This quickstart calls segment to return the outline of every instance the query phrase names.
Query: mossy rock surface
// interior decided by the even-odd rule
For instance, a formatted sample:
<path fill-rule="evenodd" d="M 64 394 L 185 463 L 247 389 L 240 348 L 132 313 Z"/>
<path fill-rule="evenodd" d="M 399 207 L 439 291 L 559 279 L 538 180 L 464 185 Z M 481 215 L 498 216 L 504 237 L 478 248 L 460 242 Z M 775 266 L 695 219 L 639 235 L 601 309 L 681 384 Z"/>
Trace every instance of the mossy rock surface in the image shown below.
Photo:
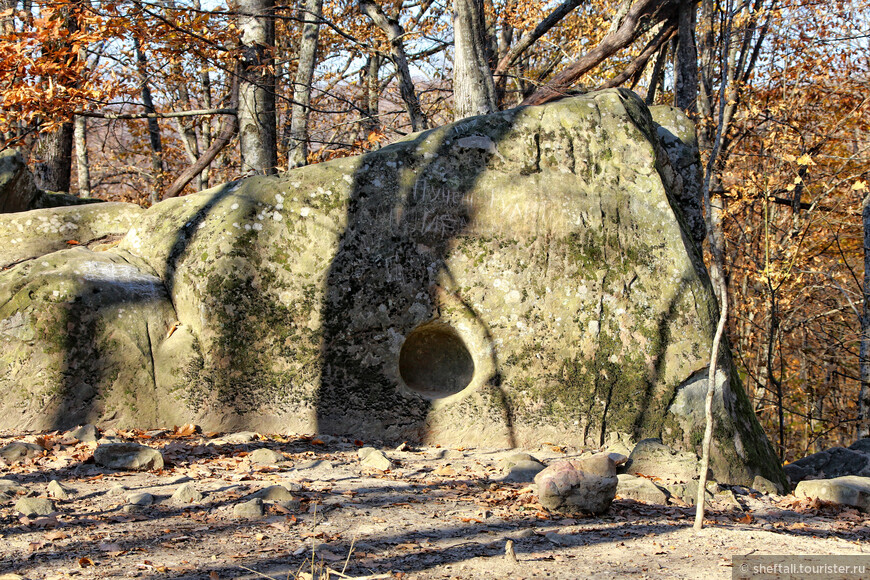
<path fill-rule="evenodd" d="M 515 109 L 421 133 L 364 156 L 307 167 L 275 177 L 255 177 L 156 205 L 140 215 L 118 245 L 101 253 L 78 247 L 20 263 L 0 274 L 0 337 L 3 360 L 17 361 L 16 373 L 4 375 L 4 418 L 12 426 L 40 424 L 33 409 L 63 404 L 69 391 L 69 349 L 94 343 L 94 356 L 77 349 L 79 364 L 98 367 L 90 374 L 91 402 L 74 413 L 48 415 L 70 424 L 106 419 L 141 427 L 196 421 L 206 429 L 323 432 L 366 438 L 418 440 L 445 444 L 528 445 L 544 441 L 601 445 L 615 433 L 634 438 L 658 437 L 678 448 L 697 451 L 696 430 L 703 429 L 692 409 L 670 410 L 682 389 L 706 369 L 718 310 L 680 201 L 684 181 L 661 142 L 648 108 L 629 91 L 609 90 L 537 107 Z M 780 481 L 782 472 L 737 383 L 725 382 L 718 390 L 720 415 L 714 468 L 735 483 L 751 482 L 756 474 Z M 126 268 L 116 284 L 146 276 L 154 284 L 131 292 L 127 304 L 92 302 L 93 285 L 75 284 L 75 263 L 95 256 Z M 26 357 L 56 351 L 54 367 L 36 367 Z M 55 290 L 88 315 L 81 322 L 56 300 Z M 136 323 L 113 325 L 121 307 Z M 117 393 L 123 383 L 134 392 L 126 400 Z M 124 374 L 113 376 L 114 361 L 123 361 Z M 143 411 L 146 389 L 155 400 Z"/>

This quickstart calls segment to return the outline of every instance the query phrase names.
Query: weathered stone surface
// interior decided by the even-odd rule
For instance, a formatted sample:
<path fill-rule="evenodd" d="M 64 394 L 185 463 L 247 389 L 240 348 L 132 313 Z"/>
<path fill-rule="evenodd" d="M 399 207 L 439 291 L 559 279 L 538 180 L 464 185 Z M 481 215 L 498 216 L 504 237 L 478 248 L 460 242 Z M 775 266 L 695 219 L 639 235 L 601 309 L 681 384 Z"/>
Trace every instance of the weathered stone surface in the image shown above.
<path fill-rule="evenodd" d="M 18 495 L 26 493 L 26 488 L 14 481 L 0 477 L 0 500 L 8 500 Z"/>
<path fill-rule="evenodd" d="M 247 456 L 251 463 L 259 465 L 275 465 L 287 461 L 287 458 L 279 452 L 265 448 L 261 448 L 252 452 Z"/>
<path fill-rule="evenodd" d="M 15 441 L 6 445 L 0 449 L 0 457 L 8 464 L 16 463 L 28 458 L 41 455 L 44 451 L 42 447 L 36 444 L 28 443 L 19 441 Z"/>
<path fill-rule="evenodd" d="M 870 454 L 870 438 L 863 438 L 856 441 L 856 442 L 849 446 L 849 449 L 863 453 Z"/>
<path fill-rule="evenodd" d="M 670 495 L 679 499 L 683 502 L 690 506 L 696 505 L 697 501 L 699 483 L 697 479 L 679 483 L 663 483 L 662 486 Z M 713 498 L 713 494 L 719 491 L 717 482 L 708 480 L 705 496 L 707 503 Z"/>
<path fill-rule="evenodd" d="M 94 453 L 94 459 L 97 464 L 110 469 L 135 471 L 144 470 L 153 470 L 162 469 L 164 465 L 163 457 L 159 450 L 135 443 L 109 443 L 97 447 Z"/>
<path fill-rule="evenodd" d="M 362 466 L 382 471 L 386 471 L 394 467 L 391 461 L 381 450 L 373 450 L 366 454 L 364 459 L 362 459 L 361 464 Z"/>
<path fill-rule="evenodd" d="M 200 502 L 203 498 L 203 494 L 197 490 L 195 486 L 191 481 L 183 484 L 177 488 L 170 498 L 170 503 L 181 506 Z"/>
<path fill-rule="evenodd" d="M 55 499 L 64 500 L 70 499 L 77 494 L 76 490 L 70 486 L 61 483 L 56 480 L 52 480 L 47 487 L 47 492 L 49 496 Z"/>
<path fill-rule="evenodd" d="M 140 492 L 138 493 L 129 494 L 126 498 L 127 503 L 131 505 L 140 506 L 151 506 L 154 502 L 154 497 L 152 494 L 145 492 Z"/>
<path fill-rule="evenodd" d="M 667 503 L 668 494 L 648 479 L 627 474 L 619 474 L 616 491 L 616 495 L 623 498 L 635 500 L 653 504 L 661 504 L 663 505 Z"/>
<path fill-rule="evenodd" d="M 807 478 L 820 479 L 830 479 L 848 475 L 865 476 L 870 476 L 870 455 L 857 450 L 838 447 L 834 447 L 818 453 L 813 454 L 786 465 L 784 469 L 793 484 L 797 484 Z"/>
<path fill-rule="evenodd" d="M 241 519 L 255 519 L 263 517 L 265 513 L 265 510 L 263 500 L 259 498 L 256 498 L 249 501 L 236 504 L 233 508 L 234 516 Z"/>
<path fill-rule="evenodd" d="M 870 477 L 844 476 L 830 479 L 810 480 L 801 481 L 797 486 L 794 492 L 797 497 L 807 497 L 856 507 L 864 512 L 870 512 Z"/>
<path fill-rule="evenodd" d="M 15 504 L 14 509 L 23 515 L 31 517 L 36 516 L 44 516 L 52 514 L 55 510 L 53 502 L 47 498 L 33 497 L 26 497 L 18 500 Z"/>
<path fill-rule="evenodd" d="M 615 463 L 604 453 L 578 460 L 560 461 L 552 464 L 538 474 L 534 480 L 537 486 L 539 501 L 546 509 L 563 513 L 601 514 L 607 510 L 615 497 L 618 482 Z"/>
<path fill-rule="evenodd" d="M 664 480 L 683 482 L 696 478 L 699 474 L 699 460 L 693 453 L 680 452 L 662 443 L 660 439 L 647 439 L 638 442 L 631 454 L 627 466 L 627 473 L 632 474 L 641 474 L 647 476 L 657 477 Z"/>
<path fill-rule="evenodd" d="M 81 198 L 64 193 L 50 192 L 44 191 L 37 188 L 33 176 L 26 166 L 23 157 L 13 148 L 0 152 L 0 213 L 22 212 L 35 209 L 87 204 L 99 203 L 103 200 Z"/>
<path fill-rule="evenodd" d="M 528 460 L 522 459 L 506 467 L 502 481 L 523 483 L 528 482 L 532 482 L 537 474 L 544 470 L 547 467 L 539 461 L 534 459 Z"/>
<path fill-rule="evenodd" d="M 97 442 L 99 433 L 95 426 L 91 424 L 85 424 L 67 432 L 65 435 L 68 438 L 85 443 L 90 443 Z"/>
<path fill-rule="evenodd" d="M 771 495 L 780 495 L 784 493 L 785 489 L 765 478 L 760 476 L 756 476 L 753 481 L 752 485 L 750 487 L 760 492 Z"/>
<path fill-rule="evenodd" d="M 143 213 L 118 245 L 102 253 L 78 245 L 0 270 L 0 363 L 11 370 L 0 377 L 0 421 L 10 427 L 57 428 L 110 417 L 120 426 L 197 423 L 205 429 L 318 432 L 368 440 L 403 440 L 439 443 L 529 446 L 548 439 L 571 445 L 601 444 L 611 431 L 634 438 L 661 437 L 668 445 L 696 452 L 703 425 L 703 376 L 715 327 L 716 303 L 679 199 L 686 187 L 676 143 L 661 144 L 659 127 L 690 135 L 688 119 L 654 122 L 647 107 L 629 91 L 611 90 L 477 118 L 418 134 L 365 156 L 306 167 L 277 177 L 257 177 L 158 204 Z M 725 355 L 717 392 L 713 470 L 721 481 L 750 484 L 755 475 L 783 480 L 782 472 Z"/>

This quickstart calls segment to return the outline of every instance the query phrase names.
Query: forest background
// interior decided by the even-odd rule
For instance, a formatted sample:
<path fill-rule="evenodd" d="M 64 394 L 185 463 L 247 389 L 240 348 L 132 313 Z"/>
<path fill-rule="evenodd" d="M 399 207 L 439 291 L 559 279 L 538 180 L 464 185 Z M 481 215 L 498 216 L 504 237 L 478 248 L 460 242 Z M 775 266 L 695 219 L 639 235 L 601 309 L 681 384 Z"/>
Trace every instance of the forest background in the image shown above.
<path fill-rule="evenodd" d="M 0 0 L 0 130 L 3 147 L 22 151 L 43 189 L 148 205 L 254 173 L 268 173 L 373 150 L 405 134 L 480 113 L 544 102 L 578 90 L 623 86 L 634 90 L 649 103 L 677 105 L 696 120 L 705 174 L 708 256 L 715 287 L 726 289 L 730 310 L 727 331 L 737 367 L 761 422 L 784 461 L 870 433 L 870 210 L 866 203 L 870 165 L 870 9 L 868 0 L 626 0 L 620 4 L 603 0 L 453 0 L 238 0 L 227 5 L 221 0 Z"/>

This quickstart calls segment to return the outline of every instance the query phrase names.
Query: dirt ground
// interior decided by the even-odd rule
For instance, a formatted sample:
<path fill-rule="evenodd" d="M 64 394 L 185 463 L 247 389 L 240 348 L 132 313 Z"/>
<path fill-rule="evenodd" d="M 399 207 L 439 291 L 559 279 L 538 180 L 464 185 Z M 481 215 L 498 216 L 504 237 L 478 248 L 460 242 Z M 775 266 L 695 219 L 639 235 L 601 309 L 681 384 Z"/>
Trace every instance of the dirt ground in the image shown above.
<path fill-rule="evenodd" d="M 44 455 L 0 469 L 0 476 L 22 485 L 28 495 L 48 497 L 47 486 L 53 478 L 76 493 L 68 500 L 56 500 L 54 515 L 24 518 L 13 507 L 20 495 L 0 501 L 0 579 L 175 578 L 196 579 L 313 577 L 351 578 L 732 578 L 732 556 L 749 554 L 870 555 L 870 518 L 854 509 L 734 489 L 743 509 L 713 501 L 703 532 L 692 531 L 694 509 L 675 500 L 673 505 L 650 505 L 618 497 L 606 515 L 592 518 L 566 518 L 544 512 L 529 484 L 502 482 L 501 460 L 515 451 L 510 450 L 409 447 L 399 452 L 394 444 L 299 436 L 256 436 L 252 441 L 232 443 L 216 434 L 192 434 L 185 429 L 165 432 L 122 432 L 115 435 L 161 449 L 167 464 L 158 472 L 117 472 L 93 464 L 94 443 L 74 443 L 57 434 L 39 434 Z M 258 490 L 279 483 L 293 490 L 294 501 L 268 505 L 264 518 L 244 519 L 233 508 Z M 356 452 L 363 443 L 382 449 L 395 465 L 384 472 L 362 466 Z M 528 451 L 546 463 L 580 454 L 581 450 L 559 448 L 554 441 Z M 288 460 L 276 466 L 255 466 L 247 456 L 258 447 L 282 452 Z M 182 483 L 191 483 L 204 497 L 189 505 L 177 505 L 169 499 Z M 0 446 L 15 440 L 37 442 L 37 434 L 0 432 Z M 129 494 L 152 493 L 156 502 L 144 507 L 128 505 Z M 505 553 L 511 542 L 516 561 Z"/>

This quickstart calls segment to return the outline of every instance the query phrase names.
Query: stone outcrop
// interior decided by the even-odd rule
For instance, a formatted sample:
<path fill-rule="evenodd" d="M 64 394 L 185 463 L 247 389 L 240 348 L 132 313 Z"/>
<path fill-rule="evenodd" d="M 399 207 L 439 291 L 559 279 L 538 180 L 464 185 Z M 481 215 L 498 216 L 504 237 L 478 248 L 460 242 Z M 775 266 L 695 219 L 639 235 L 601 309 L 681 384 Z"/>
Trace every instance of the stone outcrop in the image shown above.
<path fill-rule="evenodd" d="M 13 149 L 8 149 L 0 152 L 0 213 L 21 212 L 36 209 L 51 208 L 65 206 L 99 203 L 103 200 L 91 198 L 81 198 L 64 193 L 43 191 L 38 188 L 20 153 Z"/>
<path fill-rule="evenodd" d="M 303 168 L 277 177 L 255 177 L 125 214 L 112 203 L 87 208 L 76 223 L 80 229 L 112 214 L 107 230 L 132 220 L 119 244 L 88 241 L 63 233 L 37 234 L 37 224 L 64 224 L 69 208 L 0 217 L 0 365 L 7 369 L 0 378 L 0 421 L 6 427 L 61 428 L 97 421 L 144 427 L 196 422 L 206 429 L 317 432 L 369 438 L 489 445 L 529 445 L 543 440 L 600 445 L 614 433 L 633 441 L 656 436 L 674 448 L 697 453 L 703 427 L 703 394 L 717 308 L 691 227 L 692 143 L 680 144 L 691 123 L 671 110 L 658 126 L 643 103 L 629 91 L 609 90 L 542 106 L 510 110 L 421 133 L 367 155 Z M 716 397 L 717 426 L 712 467 L 717 481 L 750 484 L 757 474 L 784 483 L 782 471 L 725 354 Z"/>

